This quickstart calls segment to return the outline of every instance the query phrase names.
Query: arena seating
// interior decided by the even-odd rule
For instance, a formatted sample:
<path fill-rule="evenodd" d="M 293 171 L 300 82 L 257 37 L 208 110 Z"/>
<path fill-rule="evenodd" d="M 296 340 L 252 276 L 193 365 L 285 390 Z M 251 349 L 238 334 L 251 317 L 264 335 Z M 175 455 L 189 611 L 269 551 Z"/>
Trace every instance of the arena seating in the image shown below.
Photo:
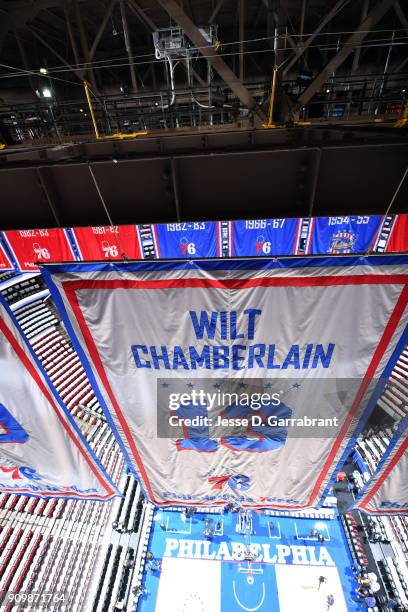
<path fill-rule="evenodd" d="M 405 348 L 394 367 L 386 386 L 384 392 L 378 402 L 379 406 L 394 418 L 403 418 L 408 412 L 407 400 L 408 396 L 408 348 Z"/>
<path fill-rule="evenodd" d="M 81 502 L 73 500 L 44 500 L 9 494 L 0 494 L 0 522 L 3 527 L 0 531 L 0 589 L 44 591 L 52 589 L 65 590 L 71 594 L 70 607 L 81 610 L 97 559 L 104 559 L 109 545 L 101 542 L 101 534 L 105 533 L 105 526 L 111 524 L 113 503 Z M 107 425 L 81 365 L 59 321 L 51 302 L 44 298 L 44 286 L 40 275 L 0 275 L 0 289 L 13 309 L 14 313 L 53 382 L 65 400 L 85 436 L 115 482 L 119 480 L 123 471 L 123 460 L 113 436 Z M 128 496 L 124 518 L 127 524 L 137 511 L 139 488 L 133 480 Z"/>

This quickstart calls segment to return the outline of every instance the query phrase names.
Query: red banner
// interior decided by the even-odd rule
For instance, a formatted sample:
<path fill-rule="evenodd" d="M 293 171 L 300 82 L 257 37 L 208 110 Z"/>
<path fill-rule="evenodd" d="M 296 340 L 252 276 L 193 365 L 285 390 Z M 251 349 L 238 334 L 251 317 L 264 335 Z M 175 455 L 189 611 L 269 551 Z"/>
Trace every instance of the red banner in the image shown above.
<path fill-rule="evenodd" d="M 51 263 L 49 262 L 69 262 L 76 261 L 64 229 L 34 229 L 32 230 L 17 230 L 4 232 L 4 235 L 21 271 L 28 272 L 36 271 L 39 269 L 35 262 Z"/>
<path fill-rule="evenodd" d="M 2 271 L 13 270 L 13 266 L 11 262 L 9 260 L 0 242 L 0 271 Z"/>
<path fill-rule="evenodd" d="M 408 252 L 408 214 L 401 214 L 397 216 L 386 250 L 388 252 Z"/>
<path fill-rule="evenodd" d="M 122 260 L 124 254 L 127 259 L 141 259 L 140 250 L 135 225 L 126 225 L 124 226 L 108 226 L 90 227 L 74 228 L 73 231 L 82 260 L 86 261 L 105 260 Z"/>

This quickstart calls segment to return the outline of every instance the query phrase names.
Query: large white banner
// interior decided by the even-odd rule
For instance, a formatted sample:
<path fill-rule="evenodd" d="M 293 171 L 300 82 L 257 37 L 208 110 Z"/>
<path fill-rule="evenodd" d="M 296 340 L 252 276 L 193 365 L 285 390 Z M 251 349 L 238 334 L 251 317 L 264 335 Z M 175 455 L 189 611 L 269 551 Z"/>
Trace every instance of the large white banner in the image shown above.
<path fill-rule="evenodd" d="M 408 514 L 408 417 L 404 418 L 398 429 L 371 479 L 366 485 L 356 500 L 355 507 L 374 515 Z"/>
<path fill-rule="evenodd" d="M 36 496 L 102 500 L 108 500 L 117 494 L 115 487 L 80 432 L 74 421 L 62 403 L 21 333 L 11 312 L 0 296 L 0 492 L 17 493 Z"/>
<path fill-rule="evenodd" d="M 223 504 L 234 500 L 247 506 L 298 509 L 318 506 L 327 491 L 338 467 L 351 448 L 353 439 L 372 407 L 369 401 L 379 376 L 390 362 L 407 321 L 408 258 L 331 258 L 152 263 L 45 266 L 44 274 L 68 329 L 131 466 L 137 472 L 149 498 L 156 504 Z M 226 391 L 237 393 L 229 401 L 219 397 Z"/>

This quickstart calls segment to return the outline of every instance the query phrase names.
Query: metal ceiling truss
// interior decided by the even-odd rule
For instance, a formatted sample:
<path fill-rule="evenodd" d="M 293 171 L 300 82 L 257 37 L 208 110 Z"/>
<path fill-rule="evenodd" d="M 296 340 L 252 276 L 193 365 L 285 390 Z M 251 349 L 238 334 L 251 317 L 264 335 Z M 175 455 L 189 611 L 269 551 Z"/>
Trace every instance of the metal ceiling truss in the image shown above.
<path fill-rule="evenodd" d="M 22 32 L 27 31 L 80 81 L 89 78 L 94 93 L 98 93 L 97 76 L 99 80 L 101 72 L 91 65 L 116 5 L 120 10 L 133 94 L 139 91 L 128 21 L 127 10 L 136 16 L 149 33 L 160 29 L 145 9 L 140 6 L 138 0 L 108 0 L 101 2 L 104 9 L 92 41 L 88 37 L 81 8 L 85 3 L 81 0 L 19 0 L 8 3 L 0 0 L 0 50 L 7 32 L 11 29 L 15 31 L 16 44 L 25 70 L 30 72 L 29 55 L 25 50 Z M 211 46 L 191 17 L 191 6 L 176 0 L 156 0 L 176 24 L 181 27 L 200 53 L 205 58 L 244 107 L 250 111 L 257 122 L 265 120 L 265 113 L 249 87 L 245 85 L 246 32 L 246 15 L 252 6 L 244 0 L 237 0 L 238 44 L 237 75 L 229 66 L 222 56 Z M 379 0 L 368 13 L 369 0 L 361 0 L 360 25 L 347 39 L 339 50 L 300 95 L 292 107 L 290 114 L 295 120 L 299 119 L 302 110 L 349 56 L 353 54 L 352 75 L 356 73 L 360 59 L 360 45 L 369 33 L 392 7 L 404 29 L 408 32 L 408 20 L 400 2 L 396 0 Z M 277 76 L 278 107 L 284 92 L 279 86 L 282 79 L 288 75 L 295 64 L 301 59 L 323 29 L 349 4 L 352 0 L 337 0 L 312 33 L 306 39 L 300 38 L 297 45 L 287 31 L 288 0 L 261 0 L 260 6 L 266 6 L 269 42 L 275 51 L 274 64 L 282 67 Z M 73 64 L 55 46 L 33 20 L 42 11 L 46 12 L 65 26 L 72 51 Z M 207 23 L 212 24 L 223 7 L 226 0 L 214 1 Z M 303 35 L 308 0 L 301 0 L 300 28 Z M 192 77 L 203 87 L 210 87 L 209 83 L 190 66 Z M 404 57 L 399 65 L 389 70 L 390 75 L 401 72 L 408 60 Z M 277 117 L 283 119 L 288 117 L 288 112 L 280 112 L 278 108 Z M 50 9 L 59 7 L 63 16 L 51 13 Z M 154 84 L 156 79 L 153 64 L 149 67 Z M 27 74 L 31 89 L 35 92 L 33 79 Z M 187 71 L 186 63 L 182 61 L 178 65 Z M 293 49 L 291 57 L 287 44 Z M 251 61 L 256 65 L 256 59 L 250 56 Z"/>
<path fill-rule="evenodd" d="M 159 4 L 163 7 L 172 19 L 183 29 L 185 33 L 222 79 L 248 110 L 253 112 L 259 119 L 263 120 L 266 118 L 264 113 L 248 90 L 225 62 L 208 43 L 206 39 L 199 29 L 187 15 L 180 5 L 174 0 L 158 0 Z"/>
<path fill-rule="evenodd" d="M 330 75 L 336 72 L 338 68 L 349 56 L 362 41 L 366 38 L 368 34 L 382 18 L 389 9 L 395 4 L 395 0 L 380 0 L 371 10 L 355 32 L 349 36 L 342 47 L 314 79 L 301 95 L 295 104 L 293 111 L 293 115 L 295 119 L 299 118 L 300 111 L 304 106 L 308 104 L 315 94 L 320 91 Z"/>

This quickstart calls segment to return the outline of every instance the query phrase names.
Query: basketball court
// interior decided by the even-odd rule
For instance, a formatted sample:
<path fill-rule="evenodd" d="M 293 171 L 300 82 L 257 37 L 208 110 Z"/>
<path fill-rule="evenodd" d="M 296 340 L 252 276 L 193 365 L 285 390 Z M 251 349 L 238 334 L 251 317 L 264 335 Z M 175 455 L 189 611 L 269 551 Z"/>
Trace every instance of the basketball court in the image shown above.
<path fill-rule="evenodd" d="M 162 565 L 161 572 L 148 573 L 144 578 L 145 593 L 139 598 L 138 612 L 232 612 L 244 610 L 250 612 L 294 612 L 298 610 L 304 612 L 358 612 L 364 608 L 353 598 L 353 592 L 357 585 L 350 569 L 352 562 L 345 544 L 341 526 L 336 516 L 333 520 L 270 516 L 252 512 L 252 534 L 247 536 L 237 532 L 239 513 L 217 514 L 195 514 L 187 519 L 178 512 L 156 510 L 154 524 L 148 549 Z M 203 532 L 209 523 L 214 533 L 206 537 Z M 324 536 L 325 542 L 318 542 L 316 531 Z"/>

